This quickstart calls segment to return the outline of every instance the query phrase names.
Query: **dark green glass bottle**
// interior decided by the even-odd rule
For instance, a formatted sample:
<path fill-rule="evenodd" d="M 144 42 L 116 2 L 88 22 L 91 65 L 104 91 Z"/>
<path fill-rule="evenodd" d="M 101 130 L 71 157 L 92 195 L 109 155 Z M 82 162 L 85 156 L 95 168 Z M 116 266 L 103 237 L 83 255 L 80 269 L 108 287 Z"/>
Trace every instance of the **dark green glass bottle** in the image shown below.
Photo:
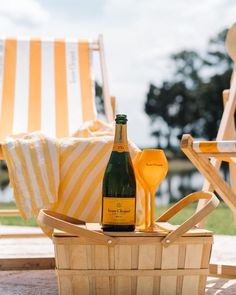
<path fill-rule="evenodd" d="M 136 181 L 132 163 L 128 148 L 127 131 L 127 119 L 126 115 L 116 115 L 116 125 L 113 149 L 107 166 L 105 172 L 103 180 L 102 203 L 102 229 L 105 231 L 134 231 L 135 227 L 136 211 Z"/>

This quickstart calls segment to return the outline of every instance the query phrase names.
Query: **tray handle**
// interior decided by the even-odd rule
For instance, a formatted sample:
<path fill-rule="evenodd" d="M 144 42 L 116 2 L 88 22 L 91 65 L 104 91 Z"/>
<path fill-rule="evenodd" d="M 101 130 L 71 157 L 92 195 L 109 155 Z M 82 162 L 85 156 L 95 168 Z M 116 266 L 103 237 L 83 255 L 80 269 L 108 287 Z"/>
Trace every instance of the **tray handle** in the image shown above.
<path fill-rule="evenodd" d="M 86 223 L 85 222 L 78 219 L 67 216 L 63 214 L 44 209 L 41 209 L 40 211 L 37 219 L 39 224 L 43 224 L 48 226 L 53 229 L 57 229 L 62 231 L 89 239 L 98 242 L 110 245 L 114 245 L 116 242 L 114 238 L 108 235 L 101 233 L 100 233 L 81 227 L 81 225 L 86 225 Z"/>
<path fill-rule="evenodd" d="M 213 192 L 201 191 L 199 192 L 195 192 L 185 197 L 178 202 L 169 209 L 156 220 L 157 224 L 162 228 L 165 229 L 164 223 L 162 226 L 162 222 L 166 222 L 189 204 L 195 201 L 202 199 L 206 199 L 208 201 L 203 208 L 194 214 L 177 228 L 169 233 L 162 241 L 163 246 L 166 247 L 173 243 L 174 241 L 199 223 L 203 219 L 213 211 L 218 205 L 219 201 Z"/>

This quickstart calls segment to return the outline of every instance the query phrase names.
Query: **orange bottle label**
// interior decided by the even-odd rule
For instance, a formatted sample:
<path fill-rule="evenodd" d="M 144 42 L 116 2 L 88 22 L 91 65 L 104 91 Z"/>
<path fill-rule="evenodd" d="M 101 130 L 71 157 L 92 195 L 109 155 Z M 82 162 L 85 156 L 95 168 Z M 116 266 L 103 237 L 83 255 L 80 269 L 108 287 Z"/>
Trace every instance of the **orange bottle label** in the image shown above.
<path fill-rule="evenodd" d="M 135 224 L 135 198 L 119 198 L 103 197 L 103 213 L 102 222 L 103 224 L 114 225 L 131 225 Z"/>
<path fill-rule="evenodd" d="M 128 144 L 120 143 L 114 143 L 113 146 L 113 151 L 120 152 L 127 152 L 129 151 L 128 146 Z"/>

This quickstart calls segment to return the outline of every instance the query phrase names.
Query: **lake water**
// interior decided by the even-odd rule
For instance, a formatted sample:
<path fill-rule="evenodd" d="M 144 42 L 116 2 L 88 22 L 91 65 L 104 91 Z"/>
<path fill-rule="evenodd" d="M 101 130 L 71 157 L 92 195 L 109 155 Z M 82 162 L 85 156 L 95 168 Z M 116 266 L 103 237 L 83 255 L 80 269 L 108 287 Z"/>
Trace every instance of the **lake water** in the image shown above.
<path fill-rule="evenodd" d="M 8 185 L 5 189 L 1 190 L 0 191 L 0 202 L 3 203 L 7 203 L 13 201 L 14 201 L 13 192 L 12 190 Z"/>
<path fill-rule="evenodd" d="M 203 183 L 204 179 L 203 178 L 198 172 L 194 171 L 186 171 L 188 172 L 176 173 L 169 173 L 166 178 L 161 185 L 156 194 L 156 204 L 159 205 L 167 205 L 167 204 L 175 202 L 189 194 L 195 191 L 197 191 L 201 190 Z"/>

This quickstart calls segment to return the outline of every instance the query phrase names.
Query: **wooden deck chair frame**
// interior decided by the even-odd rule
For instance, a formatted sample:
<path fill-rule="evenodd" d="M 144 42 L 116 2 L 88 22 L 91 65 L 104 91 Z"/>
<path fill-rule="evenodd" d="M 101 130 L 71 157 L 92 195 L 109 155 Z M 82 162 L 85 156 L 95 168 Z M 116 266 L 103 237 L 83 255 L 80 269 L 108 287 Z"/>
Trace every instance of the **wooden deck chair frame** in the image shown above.
<path fill-rule="evenodd" d="M 213 143 L 216 147 L 220 142 L 224 144 L 226 141 L 204 142 L 199 142 L 194 141 L 190 134 L 186 134 L 182 136 L 181 145 L 181 149 L 202 175 L 205 177 L 206 181 L 203 187 L 203 189 L 210 191 L 216 191 L 233 212 L 234 216 L 236 215 L 236 194 L 230 187 L 220 174 L 219 169 L 219 162 L 229 159 L 232 157 L 236 157 L 236 148 L 225 150 L 227 151 L 222 152 L 214 150 L 213 152 L 209 152 L 209 148 Z M 235 278 L 236 274 L 236 265 L 224 265 L 210 264 L 210 275 L 213 276 L 220 277 Z M 201 149 L 196 150 L 195 146 L 202 145 Z M 198 206 L 197 211 L 204 204 L 200 203 Z M 236 165 L 232 162 L 229 162 L 230 165 Z M 234 145 L 236 146 L 236 141 L 233 141 Z M 207 189 L 207 185 L 210 187 Z M 232 171 L 230 169 L 230 174 Z M 204 146 L 206 147 L 204 150 Z"/>
<path fill-rule="evenodd" d="M 99 35 L 97 40 L 92 42 L 89 42 L 89 49 L 91 53 L 96 52 L 99 54 L 102 84 L 104 103 L 105 115 L 108 122 L 110 122 L 114 119 L 115 111 L 115 97 L 110 95 L 108 81 L 107 69 L 105 61 L 105 57 L 103 40 L 103 36 Z M 44 234 L 42 233 L 31 233 L 33 234 L 27 233 L 23 234 L 23 233 L 14 233 L 1 234 L 1 238 L 7 237 L 5 238 L 31 237 L 31 238 L 35 237 L 44 236 Z M 17 210 L 0 210 L 0 215 L 1 217 L 5 217 L 20 216 L 20 212 L 16 209 Z M 0 160 L 4 160 L 1 148 L 1 144 L 0 147 Z M 44 266 L 44 261 L 43 264 Z"/>
<path fill-rule="evenodd" d="M 231 79 L 230 87 L 231 88 L 223 91 L 223 96 L 224 110 L 215 142 L 205 142 L 203 141 L 195 142 L 191 135 L 187 134 L 183 135 L 181 142 L 181 149 L 199 171 L 205 178 L 203 186 L 203 191 L 216 191 L 232 211 L 236 222 L 236 163 L 230 160 L 231 157 L 236 157 L 236 150 L 233 148 L 225 150 L 222 152 L 215 150 L 211 152 L 208 146 L 213 145 L 217 146 L 220 142 L 223 143 L 228 141 L 235 142 L 236 146 L 236 137 L 234 116 L 236 108 L 236 24 L 234 24 L 228 32 L 226 40 L 226 46 L 229 55 L 234 62 L 234 67 Z M 228 277 L 236 277 L 236 266 L 228 266 L 210 265 L 210 273 L 215 276 Z M 229 166 L 230 186 L 219 173 L 219 170 L 223 159 L 229 162 Z M 201 209 L 204 205 L 204 201 L 200 200 L 198 204 L 197 211 Z M 202 144 L 202 148 L 197 150 L 193 147 L 197 144 L 198 146 Z M 204 227 L 204 220 L 199 225 L 200 227 Z"/>

